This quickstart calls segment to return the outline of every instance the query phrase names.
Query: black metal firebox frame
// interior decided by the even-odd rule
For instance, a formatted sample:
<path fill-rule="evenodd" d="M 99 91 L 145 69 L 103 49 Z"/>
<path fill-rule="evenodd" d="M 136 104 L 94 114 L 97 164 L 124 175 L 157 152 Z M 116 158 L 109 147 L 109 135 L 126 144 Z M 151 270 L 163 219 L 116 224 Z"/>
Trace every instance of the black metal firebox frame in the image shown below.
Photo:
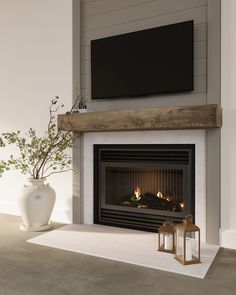
<path fill-rule="evenodd" d="M 156 232 L 165 220 L 171 220 L 177 223 L 181 221 L 187 214 L 191 214 L 194 219 L 195 213 L 195 144 L 126 144 L 122 145 L 104 144 L 102 145 L 94 145 L 94 223 L 135 229 Z M 165 167 L 178 167 L 183 170 L 185 179 L 189 180 L 184 182 L 184 194 L 187 194 L 184 198 L 185 207 L 183 212 L 176 212 L 157 210 L 130 208 L 119 206 L 111 206 L 104 204 L 105 197 L 104 194 L 104 169 L 110 165 L 133 166 L 139 164 L 146 166 L 150 164 L 150 166 Z"/>

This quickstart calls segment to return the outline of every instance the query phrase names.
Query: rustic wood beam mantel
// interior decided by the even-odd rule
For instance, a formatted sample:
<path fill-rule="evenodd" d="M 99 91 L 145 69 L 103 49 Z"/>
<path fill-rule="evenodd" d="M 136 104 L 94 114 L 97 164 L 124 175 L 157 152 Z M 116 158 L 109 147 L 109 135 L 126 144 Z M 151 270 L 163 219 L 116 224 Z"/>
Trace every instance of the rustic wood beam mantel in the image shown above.
<path fill-rule="evenodd" d="M 209 105 L 188 106 L 182 107 L 171 107 L 146 109 L 119 110 L 100 112 L 93 112 L 66 114 L 58 115 L 58 126 L 59 130 L 71 131 L 88 132 L 117 131 L 153 130 L 182 129 L 195 129 L 218 128 L 222 127 L 222 110 L 220 106 L 213 104 Z"/>

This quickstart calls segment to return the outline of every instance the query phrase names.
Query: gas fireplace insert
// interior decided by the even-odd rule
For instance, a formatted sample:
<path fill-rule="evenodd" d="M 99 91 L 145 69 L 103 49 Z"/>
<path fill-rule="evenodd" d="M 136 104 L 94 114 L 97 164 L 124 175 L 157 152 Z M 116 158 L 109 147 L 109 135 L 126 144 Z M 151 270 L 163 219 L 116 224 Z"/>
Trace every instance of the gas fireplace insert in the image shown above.
<path fill-rule="evenodd" d="M 145 144 L 133 145 L 135 144 L 113 145 L 110 144 L 106 145 L 94 145 L 94 223 L 150 231 L 157 231 L 158 229 L 165 220 L 171 220 L 178 223 L 188 214 L 194 215 L 195 209 L 195 145 L 191 144 Z"/>

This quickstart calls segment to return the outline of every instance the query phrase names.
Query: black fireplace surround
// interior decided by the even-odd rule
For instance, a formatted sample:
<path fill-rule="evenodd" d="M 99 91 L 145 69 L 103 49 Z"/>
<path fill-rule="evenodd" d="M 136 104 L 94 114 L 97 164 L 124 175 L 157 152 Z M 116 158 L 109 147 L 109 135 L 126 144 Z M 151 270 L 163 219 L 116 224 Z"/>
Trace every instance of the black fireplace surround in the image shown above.
<path fill-rule="evenodd" d="M 165 220 L 171 220 L 177 223 L 181 221 L 187 214 L 191 214 L 194 219 L 195 207 L 195 144 L 189 144 L 104 144 L 102 145 L 94 145 L 94 223 L 135 229 L 156 232 Z"/>

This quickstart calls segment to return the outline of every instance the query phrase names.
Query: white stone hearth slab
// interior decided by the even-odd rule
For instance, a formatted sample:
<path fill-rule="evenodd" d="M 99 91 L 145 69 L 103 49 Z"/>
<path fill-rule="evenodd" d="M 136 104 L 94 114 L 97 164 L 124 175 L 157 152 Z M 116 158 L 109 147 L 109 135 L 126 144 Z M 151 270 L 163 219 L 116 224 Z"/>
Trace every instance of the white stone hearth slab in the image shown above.
<path fill-rule="evenodd" d="M 209 245 L 202 245 L 201 250 L 201 263 L 199 264 L 184 266 L 175 260 L 173 255 L 157 251 L 157 234 L 146 232 L 100 225 L 95 225 L 71 224 L 28 240 L 28 242 L 56 248 L 80 253 L 109 259 L 118 261 L 147 267 L 200 278 L 204 278 L 219 249 L 219 246 Z"/>

